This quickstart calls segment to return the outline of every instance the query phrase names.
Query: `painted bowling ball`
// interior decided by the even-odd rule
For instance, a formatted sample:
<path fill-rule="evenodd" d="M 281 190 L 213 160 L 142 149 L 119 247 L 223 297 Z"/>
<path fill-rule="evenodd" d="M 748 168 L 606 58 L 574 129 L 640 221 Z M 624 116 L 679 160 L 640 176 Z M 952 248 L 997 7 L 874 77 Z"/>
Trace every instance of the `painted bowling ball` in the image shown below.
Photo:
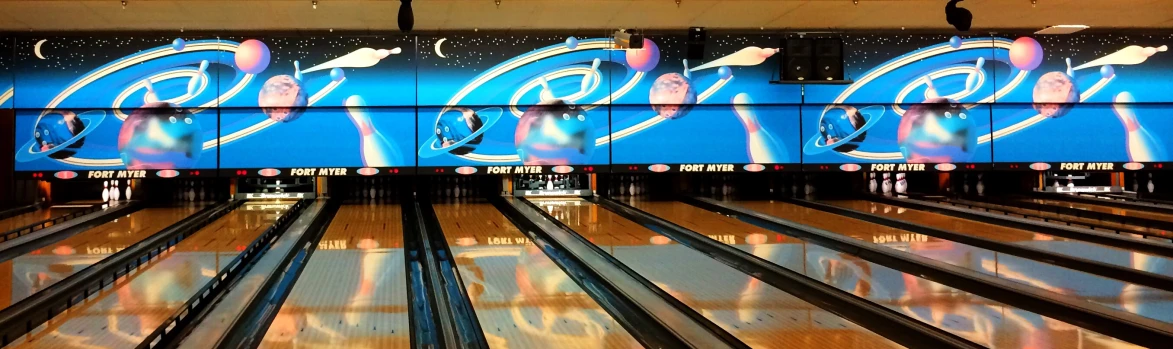
<path fill-rule="evenodd" d="M 48 151 L 65 144 L 84 131 L 85 125 L 74 113 L 67 111 L 44 115 L 39 120 L 34 129 L 34 138 L 41 152 Z M 63 149 L 48 155 L 52 158 L 61 159 L 67 158 L 76 154 L 76 150 L 82 146 L 84 142 L 84 137 L 66 145 Z"/>
<path fill-rule="evenodd" d="M 440 140 L 442 147 L 449 147 L 471 136 L 483 127 L 484 123 L 480 116 L 473 110 L 465 108 L 453 108 L 452 112 L 449 112 L 442 115 L 437 122 L 435 131 L 437 139 Z M 472 139 L 460 146 L 448 152 L 457 155 L 462 155 L 467 154 L 476 149 L 483 139 L 483 133 L 479 133 Z"/>
<path fill-rule="evenodd" d="M 271 120 L 278 122 L 290 122 L 299 118 L 306 108 L 308 101 L 307 94 L 298 80 L 288 75 L 279 75 L 269 78 L 262 87 L 258 97 L 258 105 Z"/>
<path fill-rule="evenodd" d="M 175 105 L 163 102 L 155 102 L 146 104 L 129 115 L 123 123 L 118 136 L 118 148 L 124 164 L 130 169 L 167 169 L 190 168 L 196 164 L 202 152 L 203 144 L 202 129 L 199 123 L 195 122 L 194 117 L 190 112 Z"/>
<path fill-rule="evenodd" d="M 519 119 L 515 135 L 515 145 L 522 162 L 527 165 L 565 165 L 587 163 L 596 147 L 593 127 L 588 120 L 586 112 L 576 106 L 559 99 L 544 101 L 527 109 Z"/>
<path fill-rule="evenodd" d="M 1068 75 L 1062 72 L 1049 72 L 1040 77 L 1033 90 L 1033 108 L 1045 117 L 1056 118 L 1064 116 L 1071 108 L 1074 104 L 1079 102 L 1080 96 L 1080 91 Z"/>
<path fill-rule="evenodd" d="M 660 116 L 667 119 L 675 119 L 685 116 L 693 107 L 697 101 L 697 93 L 691 84 L 690 79 L 678 73 L 671 73 L 663 75 L 656 79 L 651 88 L 649 94 L 649 101 L 654 111 Z"/>
<path fill-rule="evenodd" d="M 969 111 L 962 105 L 955 101 L 943 98 L 932 98 L 921 104 L 914 105 L 905 112 L 898 127 L 897 141 L 906 160 L 910 163 L 921 163 L 932 162 L 947 163 L 968 161 L 974 155 L 977 142 L 977 127 L 973 117 L 968 116 Z"/>
<path fill-rule="evenodd" d="M 846 106 L 846 107 L 829 110 L 820 121 L 820 132 L 824 139 L 825 144 L 830 145 L 836 145 L 835 150 L 841 152 L 849 152 L 857 149 L 862 142 L 866 139 L 867 132 L 865 131 L 854 137 L 849 137 L 866 124 L 867 121 L 857 108 Z"/>

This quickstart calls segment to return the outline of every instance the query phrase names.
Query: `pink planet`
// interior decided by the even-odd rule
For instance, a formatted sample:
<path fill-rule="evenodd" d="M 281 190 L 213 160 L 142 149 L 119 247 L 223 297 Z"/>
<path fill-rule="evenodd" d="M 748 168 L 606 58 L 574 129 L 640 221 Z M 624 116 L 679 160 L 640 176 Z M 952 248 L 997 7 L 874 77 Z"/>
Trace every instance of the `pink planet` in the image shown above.
<path fill-rule="evenodd" d="M 643 39 L 644 44 L 642 49 L 626 50 L 626 60 L 629 67 L 641 72 L 648 72 L 654 69 L 657 65 L 660 58 L 660 52 L 657 45 L 652 41 L 647 38 Z"/>
<path fill-rule="evenodd" d="M 250 74 L 257 74 L 265 70 L 270 62 L 270 49 L 262 42 L 254 39 L 250 39 L 241 43 L 236 50 L 235 55 L 235 64 L 240 70 Z"/>
<path fill-rule="evenodd" d="M 1035 39 L 1028 37 L 1020 37 L 1013 42 L 1009 50 L 1010 61 L 1017 68 L 1023 70 L 1034 70 L 1041 64 L 1043 57 L 1043 50 L 1041 46 Z"/>

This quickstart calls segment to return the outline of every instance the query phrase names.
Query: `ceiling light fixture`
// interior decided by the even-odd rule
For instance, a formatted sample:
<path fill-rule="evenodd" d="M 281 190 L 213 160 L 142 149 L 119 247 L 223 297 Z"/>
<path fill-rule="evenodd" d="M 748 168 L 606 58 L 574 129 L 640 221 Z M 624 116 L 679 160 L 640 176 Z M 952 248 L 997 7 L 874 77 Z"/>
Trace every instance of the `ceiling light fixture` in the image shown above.
<path fill-rule="evenodd" d="M 964 0 L 950 0 L 945 9 L 946 21 L 960 31 L 968 31 L 971 27 L 973 15 L 968 9 L 957 7 L 957 3 Z"/>
<path fill-rule="evenodd" d="M 316 10 L 317 9 L 318 1 L 314 0 L 313 2 L 312 0 L 312 8 Z"/>
<path fill-rule="evenodd" d="M 398 21 L 399 29 L 403 32 L 409 32 L 413 29 L 414 25 L 414 16 L 413 11 L 411 5 L 412 0 L 401 0 L 401 5 L 399 9 L 398 16 Z"/>
<path fill-rule="evenodd" d="M 853 4 L 856 5 L 860 4 L 859 3 L 859 0 L 853 0 Z"/>
<path fill-rule="evenodd" d="M 1037 3 L 1037 0 L 1031 0 L 1031 2 L 1032 8 L 1036 7 Z"/>
<path fill-rule="evenodd" d="M 501 4 L 501 0 L 495 0 L 495 4 L 497 8 L 499 8 Z"/>
<path fill-rule="evenodd" d="M 126 9 L 127 3 L 128 2 L 124 0 L 122 1 L 121 2 L 121 7 L 123 10 Z"/>

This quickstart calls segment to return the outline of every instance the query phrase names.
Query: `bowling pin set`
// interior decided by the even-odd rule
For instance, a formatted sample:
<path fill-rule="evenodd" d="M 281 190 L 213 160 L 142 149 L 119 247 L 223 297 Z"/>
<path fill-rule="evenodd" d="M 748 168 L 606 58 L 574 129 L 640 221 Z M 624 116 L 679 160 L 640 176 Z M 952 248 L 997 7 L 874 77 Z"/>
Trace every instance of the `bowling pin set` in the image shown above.
<path fill-rule="evenodd" d="M 461 198 L 481 196 L 480 186 L 473 177 L 461 176 L 463 177 L 434 177 L 431 188 L 431 194 L 433 198 Z"/>
<path fill-rule="evenodd" d="M 608 188 L 611 195 L 626 196 L 639 196 L 648 194 L 648 176 L 644 175 L 614 175 L 609 182 Z"/>
<path fill-rule="evenodd" d="M 868 182 L 869 192 L 876 193 L 879 188 L 881 193 L 886 195 L 897 194 L 907 194 L 908 185 L 905 173 L 896 173 L 893 177 L 893 173 L 881 173 L 880 180 L 878 183 L 876 173 L 868 173 Z"/>
<path fill-rule="evenodd" d="M 133 193 L 130 181 L 112 180 L 114 181 L 102 181 L 102 187 L 101 198 L 102 202 L 114 202 L 124 200 L 131 200 Z M 123 189 L 122 183 L 125 183 L 125 189 Z"/>
<path fill-rule="evenodd" d="M 172 192 L 172 200 L 179 201 L 195 202 L 209 200 L 218 200 L 212 196 L 217 196 L 214 189 L 210 188 L 210 184 L 202 180 L 184 180 L 178 182 L 178 187 L 174 188 Z"/>
<path fill-rule="evenodd" d="M 515 178 L 515 189 L 520 190 L 560 190 L 589 189 L 587 183 L 587 179 L 580 175 L 521 175 Z"/>
<path fill-rule="evenodd" d="M 392 178 L 364 178 L 360 179 L 354 179 L 350 184 L 346 194 L 353 199 L 365 199 L 369 200 L 395 198 L 399 196 L 399 186 L 394 184 Z"/>

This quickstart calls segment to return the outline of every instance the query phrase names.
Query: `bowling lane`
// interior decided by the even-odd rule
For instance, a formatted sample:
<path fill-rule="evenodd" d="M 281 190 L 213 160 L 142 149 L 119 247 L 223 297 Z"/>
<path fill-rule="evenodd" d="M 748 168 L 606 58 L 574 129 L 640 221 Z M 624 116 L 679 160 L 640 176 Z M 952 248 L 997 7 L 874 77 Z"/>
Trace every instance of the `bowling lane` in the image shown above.
<path fill-rule="evenodd" d="M 0 270 L 10 271 L 13 277 L 2 279 L 12 281 L 0 283 L 0 309 L 6 308 L 59 281 L 165 228 L 198 211 L 201 207 L 194 205 L 185 205 L 176 207 L 154 208 L 146 208 L 74 235 L 53 244 L 17 257 L 8 261 L 0 262 Z"/>
<path fill-rule="evenodd" d="M 38 222 L 67 214 L 74 211 L 84 209 L 84 207 L 52 207 L 41 209 L 34 211 L 21 214 L 1 220 L 0 221 L 0 232 L 5 232 L 23 227 Z"/>
<path fill-rule="evenodd" d="M 1130 344 L 1028 311 L 1017 308 L 861 259 L 853 255 L 842 253 L 736 219 L 679 202 L 629 202 L 638 208 L 779 265 L 886 307 L 892 310 L 991 348 L 1036 348 L 1051 347 L 1124 348 L 1135 347 Z M 903 250 L 924 248 L 925 244 L 909 243 L 920 238 L 892 233 L 875 235 L 876 240 L 887 246 Z M 819 212 L 794 205 L 764 202 L 737 202 L 742 206 L 755 208 L 764 213 L 767 206 L 780 205 L 775 209 L 793 211 L 797 215 Z M 836 225 L 835 230 L 853 229 L 856 225 L 851 222 L 826 220 Z"/>
<path fill-rule="evenodd" d="M 1167 214 L 1138 210 L 1118 208 L 1109 206 L 1078 202 L 1063 200 L 1035 198 L 1016 198 L 1016 200 L 1024 202 L 1031 202 L 1040 204 L 1053 205 L 1105 213 L 1142 218 L 1167 221 L 1173 221 L 1173 214 Z"/>
<path fill-rule="evenodd" d="M 490 348 L 635 348 L 642 347 L 636 340 L 569 277 L 559 266 L 537 247 L 491 204 L 477 201 L 459 203 L 433 205 L 478 319 Z"/>
<path fill-rule="evenodd" d="M 629 267 L 714 323 L 754 348 L 892 348 L 901 346 L 868 330 L 749 276 L 688 247 L 676 244 L 668 238 L 594 204 L 580 200 L 559 202 L 533 199 L 536 204 Z M 735 237 L 722 233 L 712 238 L 725 242 Z"/>
<path fill-rule="evenodd" d="M 980 205 L 991 209 L 1039 217 L 1027 217 L 1027 218 L 1039 221 L 1045 221 L 1045 219 L 1064 221 L 1087 227 L 1094 226 L 1104 226 L 1124 232 L 1135 232 L 1137 233 L 1125 235 L 1143 239 L 1145 237 L 1139 233 L 1168 233 L 1158 229 L 1151 229 L 1134 225 L 1120 224 L 1115 222 L 1105 221 L 1082 217 L 1060 214 L 1050 211 L 1029 209 L 1021 207 L 985 202 L 980 202 Z"/>
<path fill-rule="evenodd" d="M 133 347 L 138 345 L 145 336 L 153 331 L 234 258 L 291 206 L 292 202 L 277 203 L 249 203 L 220 218 L 183 240 L 166 253 L 117 281 L 113 286 L 105 289 L 53 319 L 44 326 L 12 343 L 8 348 L 60 347 Z"/>
<path fill-rule="evenodd" d="M 985 274 L 1080 298 L 1091 302 L 1167 322 L 1173 321 L 1173 293 L 1137 285 L 979 248 L 951 241 L 914 233 L 786 203 L 757 201 L 737 203 L 744 207 L 780 218 L 830 231 L 976 271 Z"/>
<path fill-rule="evenodd" d="M 1024 245 L 1048 251 L 1081 258 L 1094 258 L 1094 260 L 1123 267 L 1165 275 L 1173 275 L 1173 259 L 1092 243 L 991 224 L 952 217 L 929 212 L 888 205 L 862 200 L 823 201 L 832 205 L 916 223 L 969 235 L 1012 244 Z"/>
<path fill-rule="evenodd" d="M 405 348 L 410 346 L 410 330 L 403 244 L 402 206 L 396 204 L 342 205 L 341 206 L 282 306 L 261 343 L 261 347 L 272 348 L 319 347 L 362 348 Z"/>

